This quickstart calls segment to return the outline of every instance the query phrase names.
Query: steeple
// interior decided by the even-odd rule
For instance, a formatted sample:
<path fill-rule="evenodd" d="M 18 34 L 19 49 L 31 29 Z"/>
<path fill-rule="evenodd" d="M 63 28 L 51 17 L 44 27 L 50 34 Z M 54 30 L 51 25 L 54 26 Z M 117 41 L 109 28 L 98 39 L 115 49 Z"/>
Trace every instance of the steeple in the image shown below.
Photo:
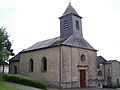
<path fill-rule="evenodd" d="M 82 32 L 82 26 L 81 21 L 82 17 L 78 15 L 78 14 L 72 6 L 70 1 L 69 4 L 62 16 L 58 19 L 60 19 L 60 37 L 63 38 L 67 38 L 71 36 L 72 35 L 76 37 L 77 38 L 82 38 L 83 37 Z"/>
<path fill-rule="evenodd" d="M 78 14 L 72 6 L 70 1 L 69 4 L 67 8 L 63 14 L 62 17 L 70 14 L 74 14 L 80 16 Z"/>

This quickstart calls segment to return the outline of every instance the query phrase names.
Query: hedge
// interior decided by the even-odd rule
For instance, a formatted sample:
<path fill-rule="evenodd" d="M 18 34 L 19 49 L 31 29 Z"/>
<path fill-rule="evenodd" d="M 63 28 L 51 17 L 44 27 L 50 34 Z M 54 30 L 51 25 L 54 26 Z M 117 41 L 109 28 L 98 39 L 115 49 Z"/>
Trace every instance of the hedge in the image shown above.
<path fill-rule="evenodd" d="M 0 81 L 4 80 L 3 79 L 3 75 L 4 74 L 0 73 Z"/>
<path fill-rule="evenodd" d="M 35 79 L 26 77 L 24 76 L 18 75 L 8 74 L 4 74 L 3 76 L 3 80 L 10 82 L 21 84 L 34 87 L 47 90 L 47 86 L 41 82 Z"/>

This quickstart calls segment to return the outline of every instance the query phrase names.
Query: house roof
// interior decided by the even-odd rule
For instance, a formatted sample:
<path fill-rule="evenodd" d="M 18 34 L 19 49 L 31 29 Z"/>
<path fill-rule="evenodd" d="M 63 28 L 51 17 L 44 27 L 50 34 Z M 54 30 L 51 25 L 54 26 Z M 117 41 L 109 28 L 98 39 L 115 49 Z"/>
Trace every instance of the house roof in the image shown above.
<path fill-rule="evenodd" d="M 97 67 L 99 68 L 100 63 L 101 64 L 105 64 L 107 60 L 105 59 L 101 56 L 97 56 Z"/>
<path fill-rule="evenodd" d="M 40 49 L 51 47 L 55 46 L 62 45 L 74 46 L 86 49 L 95 50 L 84 38 L 76 38 L 76 37 L 72 35 L 68 38 L 67 39 L 58 37 L 46 40 L 38 42 L 30 47 L 26 49 L 25 49 L 21 52 L 26 52 Z"/>
<path fill-rule="evenodd" d="M 119 61 L 115 60 L 110 60 L 105 62 L 107 63 L 105 64 L 111 64 L 116 61 L 116 62 L 120 63 Z"/>
<path fill-rule="evenodd" d="M 70 2 L 67 8 L 61 17 L 63 17 L 67 15 L 72 14 L 76 15 L 82 18 L 83 17 L 79 16 L 75 9 L 74 9 L 71 4 Z"/>
<path fill-rule="evenodd" d="M 101 56 L 97 56 L 97 64 L 105 64 L 105 63 L 107 60 Z"/>
<path fill-rule="evenodd" d="M 20 54 L 18 54 L 16 55 L 9 60 L 10 61 L 19 61 L 20 59 Z"/>

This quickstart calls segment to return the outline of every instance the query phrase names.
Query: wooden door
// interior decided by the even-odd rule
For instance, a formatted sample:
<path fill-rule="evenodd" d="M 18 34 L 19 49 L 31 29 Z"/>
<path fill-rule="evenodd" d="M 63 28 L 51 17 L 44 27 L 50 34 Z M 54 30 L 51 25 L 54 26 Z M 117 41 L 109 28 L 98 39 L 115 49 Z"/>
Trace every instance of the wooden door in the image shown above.
<path fill-rule="evenodd" d="M 81 87 L 85 87 L 85 81 L 86 77 L 85 79 L 86 74 L 85 76 L 85 70 L 80 70 L 80 85 Z"/>

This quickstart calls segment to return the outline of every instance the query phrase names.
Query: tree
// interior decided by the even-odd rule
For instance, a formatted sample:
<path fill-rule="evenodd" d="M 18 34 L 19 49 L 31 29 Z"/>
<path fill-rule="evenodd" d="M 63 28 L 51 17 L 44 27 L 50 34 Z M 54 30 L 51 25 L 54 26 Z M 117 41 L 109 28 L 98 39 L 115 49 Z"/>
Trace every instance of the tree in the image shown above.
<path fill-rule="evenodd" d="M 3 74 L 4 72 L 4 65 L 5 61 L 7 61 L 10 55 L 14 56 L 13 49 L 11 49 L 12 44 L 11 43 L 9 40 L 9 36 L 7 32 L 6 31 L 5 32 L 6 28 L 2 28 L 4 27 L 0 28 L 0 64 L 3 64 Z"/>

